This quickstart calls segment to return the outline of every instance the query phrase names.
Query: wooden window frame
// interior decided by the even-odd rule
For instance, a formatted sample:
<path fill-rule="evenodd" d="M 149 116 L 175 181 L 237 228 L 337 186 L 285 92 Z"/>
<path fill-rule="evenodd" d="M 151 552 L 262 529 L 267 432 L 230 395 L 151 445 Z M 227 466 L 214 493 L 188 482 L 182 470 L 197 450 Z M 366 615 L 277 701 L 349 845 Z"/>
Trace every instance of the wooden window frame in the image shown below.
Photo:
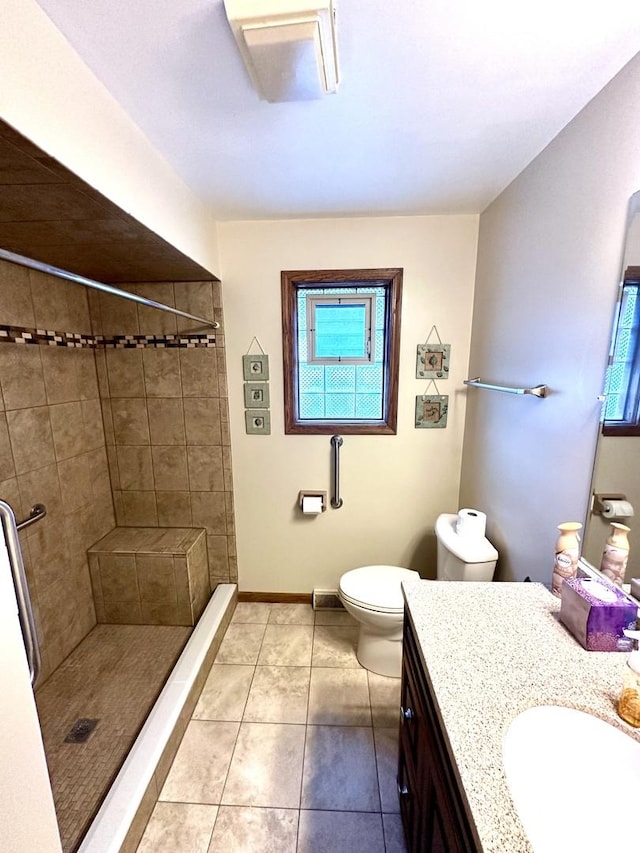
<path fill-rule="evenodd" d="M 403 269 L 399 268 L 287 271 L 281 271 L 281 291 L 283 342 L 284 395 L 285 434 L 332 434 L 337 433 L 357 435 L 378 434 L 396 435 L 397 430 L 398 388 L 400 344 L 400 327 Z M 297 342 L 298 338 L 297 317 L 297 292 L 305 285 L 316 288 L 323 287 L 385 286 L 389 290 L 386 302 L 383 395 L 383 418 L 379 420 L 363 421 L 347 420 L 323 421 L 300 420 L 297 415 L 298 373 Z"/>

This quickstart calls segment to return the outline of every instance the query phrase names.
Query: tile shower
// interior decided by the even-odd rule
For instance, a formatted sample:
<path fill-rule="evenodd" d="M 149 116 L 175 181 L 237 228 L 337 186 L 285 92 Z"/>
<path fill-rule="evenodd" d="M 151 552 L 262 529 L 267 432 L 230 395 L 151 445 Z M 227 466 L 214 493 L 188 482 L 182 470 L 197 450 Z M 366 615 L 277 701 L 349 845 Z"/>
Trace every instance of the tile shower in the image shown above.
<path fill-rule="evenodd" d="M 63 742 L 78 717 L 100 716 L 92 749 L 104 744 L 102 758 L 93 753 L 90 763 L 108 784 L 117 769 L 110 754 L 116 745 L 124 750 L 133 739 L 190 631 L 181 626 L 99 625 L 86 551 L 115 527 L 199 527 L 205 531 L 211 587 L 237 578 L 223 334 L 192 336 L 181 319 L 104 294 L 88 293 L 83 287 L 9 263 L 0 261 L 0 497 L 13 507 L 18 518 L 26 517 L 35 502 L 45 503 L 48 516 L 21 533 L 21 543 L 43 662 L 40 682 L 36 694 L 65 849 L 71 851 L 102 795 L 72 761 L 87 745 Z M 220 284 L 206 281 L 121 286 L 183 310 L 221 321 Z M 109 672 L 117 677 L 117 694 L 138 694 L 140 708 L 118 707 L 101 680 Z M 100 696 L 98 712 L 87 707 L 86 700 L 72 701 L 76 685 L 96 679 L 85 696 Z M 104 652 L 132 648 L 140 666 L 128 665 L 120 652 Z M 144 689 L 137 681 L 140 670 L 150 677 Z M 114 710 L 120 719 L 107 719 Z"/>

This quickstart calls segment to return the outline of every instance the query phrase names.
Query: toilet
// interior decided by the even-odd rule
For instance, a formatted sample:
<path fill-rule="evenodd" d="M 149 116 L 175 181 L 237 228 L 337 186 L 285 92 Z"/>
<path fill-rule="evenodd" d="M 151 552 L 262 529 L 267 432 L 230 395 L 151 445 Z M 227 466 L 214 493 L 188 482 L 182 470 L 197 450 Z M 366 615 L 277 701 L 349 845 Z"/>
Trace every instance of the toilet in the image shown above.
<path fill-rule="evenodd" d="M 356 657 L 364 668 L 383 676 L 400 677 L 402 660 L 402 638 L 404 603 L 401 586 L 402 581 L 420 580 L 419 572 L 395 566 L 374 565 L 356 568 L 345 573 L 340 580 L 338 594 L 345 608 L 360 625 Z M 485 537 L 461 537 L 456 531 L 457 514 L 441 514 L 436 521 L 435 529 L 437 541 L 437 579 L 449 581 L 492 581 L 498 553 Z"/>

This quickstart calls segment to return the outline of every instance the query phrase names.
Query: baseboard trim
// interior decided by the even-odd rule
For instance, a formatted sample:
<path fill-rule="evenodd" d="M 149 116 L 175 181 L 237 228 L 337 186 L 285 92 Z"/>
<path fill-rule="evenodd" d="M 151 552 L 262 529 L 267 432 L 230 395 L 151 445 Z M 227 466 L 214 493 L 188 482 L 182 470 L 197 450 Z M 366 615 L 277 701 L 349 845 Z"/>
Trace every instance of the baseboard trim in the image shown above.
<path fill-rule="evenodd" d="M 238 602 L 245 602 L 287 603 L 302 603 L 311 605 L 312 601 L 312 593 L 289 593 L 244 591 L 246 592 L 238 592 Z"/>

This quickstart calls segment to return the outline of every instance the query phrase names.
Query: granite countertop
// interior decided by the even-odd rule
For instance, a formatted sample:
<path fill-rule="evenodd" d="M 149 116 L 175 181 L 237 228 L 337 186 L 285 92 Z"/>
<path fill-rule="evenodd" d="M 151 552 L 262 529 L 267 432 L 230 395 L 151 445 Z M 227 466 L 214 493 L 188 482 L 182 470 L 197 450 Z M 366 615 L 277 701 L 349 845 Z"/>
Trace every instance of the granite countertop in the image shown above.
<path fill-rule="evenodd" d="M 518 853 L 532 850 L 511 800 L 502 765 L 502 743 L 510 722 L 522 711 L 538 705 L 560 705 L 576 708 L 600 717 L 640 741 L 640 730 L 629 726 L 617 716 L 616 709 L 627 654 L 585 651 L 559 621 L 560 602 L 545 586 L 535 583 L 489 583 L 410 581 L 402 585 L 423 660 L 433 687 L 451 750 L 485 853 Z"/>

